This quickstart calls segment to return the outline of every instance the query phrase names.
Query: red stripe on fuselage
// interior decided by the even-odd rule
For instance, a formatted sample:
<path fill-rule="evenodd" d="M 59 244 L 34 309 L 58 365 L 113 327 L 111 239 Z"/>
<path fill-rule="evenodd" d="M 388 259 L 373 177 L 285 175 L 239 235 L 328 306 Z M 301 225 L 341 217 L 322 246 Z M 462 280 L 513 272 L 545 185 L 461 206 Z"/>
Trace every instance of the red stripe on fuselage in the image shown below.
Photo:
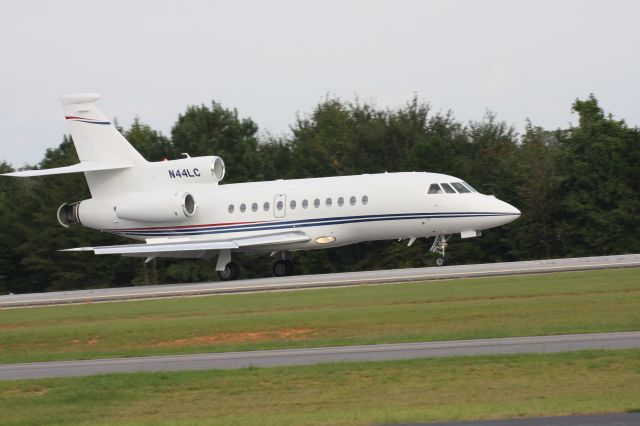
<path fill-rule="evenodd" d="M 130 231 L 153 230 L 162 230 L 185 229 L 193 228 L 214 227 L 224 226 L 239 225 L 250 224 L 267 223 L 272 221 L 258 221 L 254 222 L 235 222 L 225 223 L 211 224 L 189 225 L 178 226 L 158 227 L 129 228 L 117 229 L 110 229 L 110 231 Z"/>

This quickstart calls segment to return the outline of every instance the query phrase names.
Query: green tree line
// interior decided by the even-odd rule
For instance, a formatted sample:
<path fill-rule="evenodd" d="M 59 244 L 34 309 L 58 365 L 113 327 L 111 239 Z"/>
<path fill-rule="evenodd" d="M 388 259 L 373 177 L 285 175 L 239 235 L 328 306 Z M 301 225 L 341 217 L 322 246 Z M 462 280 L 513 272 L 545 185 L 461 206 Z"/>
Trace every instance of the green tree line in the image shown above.
<path fill-rule="evenodd" d="M 523 135 L 489 112 L 482 120 L 462 123 L 451 113 L 434 112 L 429 104 L 414 97 L 398 109 L 383 109 L 367 103 L 328 98 L 319 103 L 311 113 L 294 121 L 289 136 L 259 138 L 257 123 L 214 101 L 210 105 L 190 106 L 179 116 L 168 137 L 137 119 L 122 134 L 150 161 L 178 158 L 185 151 L 192 156 L 217 155 L 223 158 L 228 168 L 224 183 L 400 171 L 428 171 L 450 174 L 465 179 L 483 193 L 493 194 L 522 210 L 522 218 L 506 226 L 486 231 L 482 237 L 468 240 L 452 239 L 449 253 L 452 264 L 490 262 L 640 252 L 640 130 L 604 112 L 592 94 L 585 100 L 576 100 L 571 108 L 578 117 L 578 127 L 548 130 L 527 122 Z M 216 279 L 213 261 L 157 259 L 147 264 L 142 259 L 63 252 L 58 249 L 92 245 L 122 244 L 129 241 L 112 235 L 78 227 L 62 228 L 56 221 L 56 208 L 63 202 L 72 202 L 90 197 L 83 175 L 74 174 L 24 179 L 0 178 L 0 293 L 42 291 L 211 280 Z M 296 273 L 302 274 L 433 265 L 434 256 L 427 252 L 430 242 L 423 239 L 408 248 L 405 242 L 372 242 L 333 249 L 295 253 Z M 48 150 L 36 168 L 58 167 L 78 162 L 71 138 L 66 136 L 57 148 Z M 258 277 L 270 274 L 270 256 L 238 255 L 244 277 Z M 13 171 L 12 165 L 2 162 L 0 172 Z"/>

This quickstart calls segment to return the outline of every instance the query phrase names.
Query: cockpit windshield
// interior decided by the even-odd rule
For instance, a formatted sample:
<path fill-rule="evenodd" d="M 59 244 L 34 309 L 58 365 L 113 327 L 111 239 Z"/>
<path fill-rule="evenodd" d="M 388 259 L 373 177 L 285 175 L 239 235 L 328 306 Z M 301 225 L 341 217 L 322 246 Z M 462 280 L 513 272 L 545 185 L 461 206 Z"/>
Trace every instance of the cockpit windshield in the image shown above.
<path fill-rule="evenodd" d="M 462 193 L 460 194 L 469 193 L 479 192 L 476 190 L 467 183 L 463 181 L 458 182 L 442 183 L 437 184 L 437 183 L 430 184 L 428 190 L 428 194 L 451 194 Z"/>
<path fill-rule="evenodd" d="M 456 191 L 447 183 L 442 183 L 440 184 L 446 193 L 456 193 Z"/>
<path fill-rule="evenodd" d="M 469 193 L 472 191 L 469 189 L 464 185 L 460 182 L 454 182 L 450 184 L 460 193 Z"/>

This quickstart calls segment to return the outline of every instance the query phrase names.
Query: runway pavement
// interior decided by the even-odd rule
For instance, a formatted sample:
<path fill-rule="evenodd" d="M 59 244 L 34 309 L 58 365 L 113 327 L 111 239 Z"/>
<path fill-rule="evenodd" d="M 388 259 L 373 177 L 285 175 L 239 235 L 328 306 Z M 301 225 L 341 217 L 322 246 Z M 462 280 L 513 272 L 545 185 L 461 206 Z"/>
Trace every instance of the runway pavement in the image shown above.
<path fill-rule="evenodd" d="M 582 415 L 568 416 L 538 417 L 479 421 L 479 420 L 456 422 L 423 423 L 422 426 L 635 426 L 640 425 L 640 413 L 616 413 L 612 414 Z M 417 426 L 417 424 L 413 424 L 410 426 Z"/>
<path fill-rule="evenodd" d="M 413 343 L 291 349 L 167 356 L 156 356 L 73 361 L 8 364 L 0 365 L 0 380 L 11 380 L 37 378 L 77 376 L 111 373 L 145 372 L 241 368 L 304 365 L 332 362 L 397 360 L 430 357 L 525 353 L 526 352 L 559 352 L 589 349 L 613 349 L 640 348 L 640 332 L 606 333 L 523 337 Z"/>
<path fill-rule="evenodd" d="M 633 267 L 640 267 L 640 254 L 562 259 L 470 265 L 418 268 L 328 274 L 242 280 L 231 282 L 217 282 L 112 288 L 88 290 L 10 295 L 0 296 L 0 308 L 52 305 L 170 297 L 282 290 L 339 286 L 372 284 L 462 278 L 543 273 Z"/>

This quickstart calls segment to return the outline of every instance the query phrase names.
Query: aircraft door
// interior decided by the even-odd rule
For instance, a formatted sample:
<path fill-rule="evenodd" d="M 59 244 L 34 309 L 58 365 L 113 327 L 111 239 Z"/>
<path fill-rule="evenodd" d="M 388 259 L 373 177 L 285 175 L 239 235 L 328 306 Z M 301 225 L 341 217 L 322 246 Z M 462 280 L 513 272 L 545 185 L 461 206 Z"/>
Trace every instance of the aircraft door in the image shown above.
<path fill-rule="evenodd" d="M 280 218 L 285 217 L 286 213 L 286 194 L 277 194 L 274 199 L 274 206 L 273 210 L 275 218 Z"/>

